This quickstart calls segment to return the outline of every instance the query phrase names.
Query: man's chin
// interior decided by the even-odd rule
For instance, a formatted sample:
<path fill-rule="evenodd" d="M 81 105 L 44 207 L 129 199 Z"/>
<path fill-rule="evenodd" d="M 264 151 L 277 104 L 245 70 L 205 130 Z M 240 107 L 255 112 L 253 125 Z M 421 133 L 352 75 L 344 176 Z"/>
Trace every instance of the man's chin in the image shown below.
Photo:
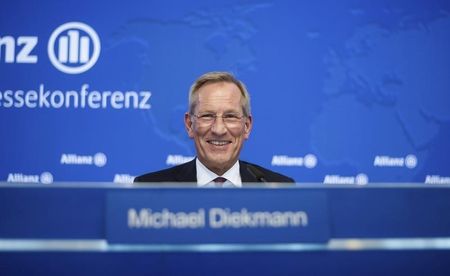
<path fill-rule="evenodd" d="M 224 170 L 224 169 L 226 170 L 230 169 L 233 164 L 234 164 L 232 160 L 229 159 L 231 158 L 221 156 L 219 157 L 210 158 L 207 163 L 208 163 L 209 167 L 211 167 L 215 169 Z"/>

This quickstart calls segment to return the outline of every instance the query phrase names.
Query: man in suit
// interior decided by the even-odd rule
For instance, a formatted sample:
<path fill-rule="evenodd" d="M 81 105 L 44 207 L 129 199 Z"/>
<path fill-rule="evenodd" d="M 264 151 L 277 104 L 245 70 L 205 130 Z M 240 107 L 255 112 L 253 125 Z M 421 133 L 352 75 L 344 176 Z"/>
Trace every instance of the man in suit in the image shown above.
<path fill-rule="evenodd" d="M 242 187 L 242 183 L 263 182 L 275 182 L 294 183 L 293 179 L 253 164 L 239 160 L 239 155 L 245 140 L 249 138 L 253 122 L 250 107 L 250 97 L 245 85 L 231 74 L 226 72 L 210 72 L 199 77 L 191 87 L 189 94 L 189 111 L 185 114 L 184 121 L 187 132 L 190 138 L 194 140 L 197 156 L 194 160 L 175 167 L 143 175 L 135 178 L 135 182 L 196 182 L 198 186 Z"/>

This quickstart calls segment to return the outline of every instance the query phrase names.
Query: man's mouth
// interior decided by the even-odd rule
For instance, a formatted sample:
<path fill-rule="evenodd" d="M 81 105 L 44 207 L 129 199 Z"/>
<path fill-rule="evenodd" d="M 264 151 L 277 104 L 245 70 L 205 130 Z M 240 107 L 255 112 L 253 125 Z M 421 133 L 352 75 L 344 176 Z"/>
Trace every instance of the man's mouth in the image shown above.
<path fill-rule="evenodd" d="M 227 145 L 231 143 L 231 141 L 223 140 L 207 140 L 207 143 L 211 144 L 215 146 L 223 146 Z"/>

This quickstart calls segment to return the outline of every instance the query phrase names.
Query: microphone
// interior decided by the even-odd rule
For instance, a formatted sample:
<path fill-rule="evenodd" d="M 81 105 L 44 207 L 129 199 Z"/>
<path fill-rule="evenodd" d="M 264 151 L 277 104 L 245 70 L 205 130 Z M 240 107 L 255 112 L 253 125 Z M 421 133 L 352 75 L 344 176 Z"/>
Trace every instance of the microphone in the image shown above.
<path fill-rule="evenodd" d="M 263 172 L 254 166 L 248 164 L 247 167 L 248 172 L 259 182 L 263 182 L 265 183 L 267 182 L 264 176 Z"/>

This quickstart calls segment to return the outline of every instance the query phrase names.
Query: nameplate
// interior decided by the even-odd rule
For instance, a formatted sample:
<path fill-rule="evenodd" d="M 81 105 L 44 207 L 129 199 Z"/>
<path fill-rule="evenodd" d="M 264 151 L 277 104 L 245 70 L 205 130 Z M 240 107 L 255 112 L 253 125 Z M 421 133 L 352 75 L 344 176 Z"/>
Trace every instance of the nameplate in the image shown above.
<path fill-rule="evenodd" d="M 325 191 L 315 190 L 281 189 L 182 189 L 140 189 L 111 191 L 107 194 L 106 207 L 106 233 L 107 241 L 112 244 L 200 244 L 223 243 L 324 243 L 328 241 L 330 234 Z"/>

